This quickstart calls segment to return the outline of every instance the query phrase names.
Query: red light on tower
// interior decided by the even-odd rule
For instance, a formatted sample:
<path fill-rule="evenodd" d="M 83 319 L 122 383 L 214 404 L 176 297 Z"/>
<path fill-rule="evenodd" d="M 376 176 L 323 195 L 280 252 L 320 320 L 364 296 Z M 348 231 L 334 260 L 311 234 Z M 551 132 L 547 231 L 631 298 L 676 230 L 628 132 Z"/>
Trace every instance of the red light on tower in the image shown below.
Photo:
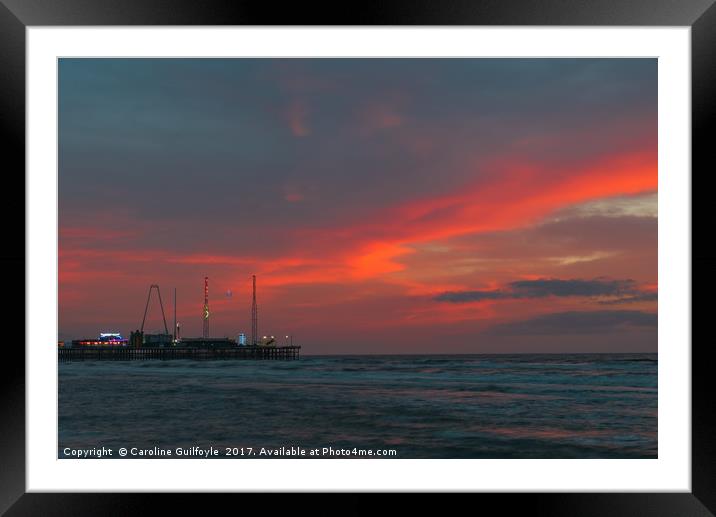
<path fill-rule="evenodd" d="M 203 337 L 208 339 L 209 335 L 209 305 L 208 282 L 208 277 L 204 277 L 204 290 L 203 325 Z"/>

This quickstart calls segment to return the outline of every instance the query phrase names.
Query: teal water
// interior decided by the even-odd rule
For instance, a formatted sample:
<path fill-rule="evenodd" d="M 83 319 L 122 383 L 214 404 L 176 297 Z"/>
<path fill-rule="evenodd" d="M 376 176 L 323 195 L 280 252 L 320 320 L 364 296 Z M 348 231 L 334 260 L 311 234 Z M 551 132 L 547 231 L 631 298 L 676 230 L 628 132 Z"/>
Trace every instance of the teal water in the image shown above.
<path fill-rule="evenodd" d="M 306 356 L 297 361 L 90 361 L 59 364 L 59 457 L 64 457 L 63 448 L 132 447 L 149 449 L 156 447 L 276 448 L 280 447 L 394 449 L 398 458 L 657 458 L 657 354 L 536 354 L 528 355 Z"/>

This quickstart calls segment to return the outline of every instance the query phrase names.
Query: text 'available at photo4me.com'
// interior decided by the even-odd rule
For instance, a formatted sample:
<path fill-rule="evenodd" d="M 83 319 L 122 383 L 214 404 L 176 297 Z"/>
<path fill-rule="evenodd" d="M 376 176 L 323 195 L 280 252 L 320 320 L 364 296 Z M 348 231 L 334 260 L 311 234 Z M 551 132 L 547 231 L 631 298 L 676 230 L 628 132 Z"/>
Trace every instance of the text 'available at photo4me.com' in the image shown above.
<path fill-rule="evenodd" d="M 275 447 L 228 447 L 198 446 L 167 448 L 155 446 L 147 448 L 139 447 L 107 447 L 79 448 L 65 447 L 61 449 L 60 459 L 71 459 L 137 458 L 147 459 L 156 458 L 307 458 L 395 458 L 399 457 L 396 449 L 378 449 L 351 447 L 334 447 L 330 446 L 318 447 L 287 446 Z"/>

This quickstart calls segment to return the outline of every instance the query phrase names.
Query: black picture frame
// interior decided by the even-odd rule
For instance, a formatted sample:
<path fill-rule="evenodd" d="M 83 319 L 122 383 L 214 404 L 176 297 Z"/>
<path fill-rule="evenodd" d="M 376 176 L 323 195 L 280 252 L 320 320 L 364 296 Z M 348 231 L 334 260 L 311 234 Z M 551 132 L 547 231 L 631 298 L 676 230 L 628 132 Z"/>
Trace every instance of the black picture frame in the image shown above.
<path fill-rule="evenodd" d="M 716 7 L 713 0 L 481 0 L 338 2 L 327 5 L 285 2 L 279 5 L 268 2 L 232 0 L 197 1 L 175 0 L 0 0 L 0 125 L 2 129 L 3 181 L 5 196 L 2 203 L 5 239 L 0 258 L 10 282 L 3 337 L 2 368 L 2 411 L 0 421 L 0 511 L 10 515 L 118 515 L 154 513 L 154 506 L 166 514 L 176 510 L 204 512 L 223 502 L 235 505 L 239 495 L 243 505 L 266 504 L 266 496 L 242 494 L 213 494 L 212 507 L 207 507 L 207 496 L 188 494 L 115 494 L 25 493 L 25 368 L 24 327 L 15 313 L 19 310 L 20 275 L 12 273 L 25 268 L 25 227 L 18 222 L 25 211 L 25 29 L 29 26 L 136 25 L 548 25 L 691 26 L 692 60 L 692 172 L 692 204 L 692 234 L 699 228 L 711 228 L 715 218 L 705 203 L 696 203 L 697 196 L 706 196 L 707 161 L 714 154 L 708 136 L 716 121 Z M 716 445 L 714 421 L 715 407 L 711 400 L 712 377 L 709 339 L 691 340 L 692 355 L 692 489 L 691 493 L 470 494 L 478 499 L 467 504 L 498 503 L 501 515 L 516 512 L 541 515 L 594 515 L 703 516 L 716 514 Z M 352 494 L 337 501 L 326 500 L 326 494 L 297 494 L 285 499 L 271 498 L 271 512 L 296 511 L 297 506 L 315 513 L 365 514 L 383 506 L 382 494 Z M 694 245 L 692 236 L 692 275 L 701 272 L 691 294 L 704 296 L 715 284 L 706 270 L 716 266 L 716 254 L 705 244 Z M 444 512 L 444 503 L 416 494 L 410 499 L 424 511 Z M 697 314 L 705 321 L 707 304 L 692 305 L 692 321 Z"/>

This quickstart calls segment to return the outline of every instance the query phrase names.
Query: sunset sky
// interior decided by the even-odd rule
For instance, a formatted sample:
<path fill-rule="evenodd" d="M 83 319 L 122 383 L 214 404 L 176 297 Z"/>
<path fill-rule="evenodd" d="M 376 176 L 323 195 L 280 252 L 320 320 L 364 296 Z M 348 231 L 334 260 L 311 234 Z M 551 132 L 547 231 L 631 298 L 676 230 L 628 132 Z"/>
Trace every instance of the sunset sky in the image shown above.
<path fill-rule="evenodd" d="M 141 325 L 149 285 L 159 284 L 171 332 L 174 288 L 178 291 L 178 319 L 185 337 L 202 335 L 203 276 L 209 276 L 211 335 L 236 337 L 239 332 L 250 334 L 251 274 L 258 275 L 259 335 L 293 336 L 305 353 L 412 353 L 657 351 L 657 61 L 653 59 L 61 59 L 59 66 L 59 339 L 91 338 L 104 331 L 128 333 Z M 145 331 L 163 330 L 158 304 L 152 305 Z"/>

